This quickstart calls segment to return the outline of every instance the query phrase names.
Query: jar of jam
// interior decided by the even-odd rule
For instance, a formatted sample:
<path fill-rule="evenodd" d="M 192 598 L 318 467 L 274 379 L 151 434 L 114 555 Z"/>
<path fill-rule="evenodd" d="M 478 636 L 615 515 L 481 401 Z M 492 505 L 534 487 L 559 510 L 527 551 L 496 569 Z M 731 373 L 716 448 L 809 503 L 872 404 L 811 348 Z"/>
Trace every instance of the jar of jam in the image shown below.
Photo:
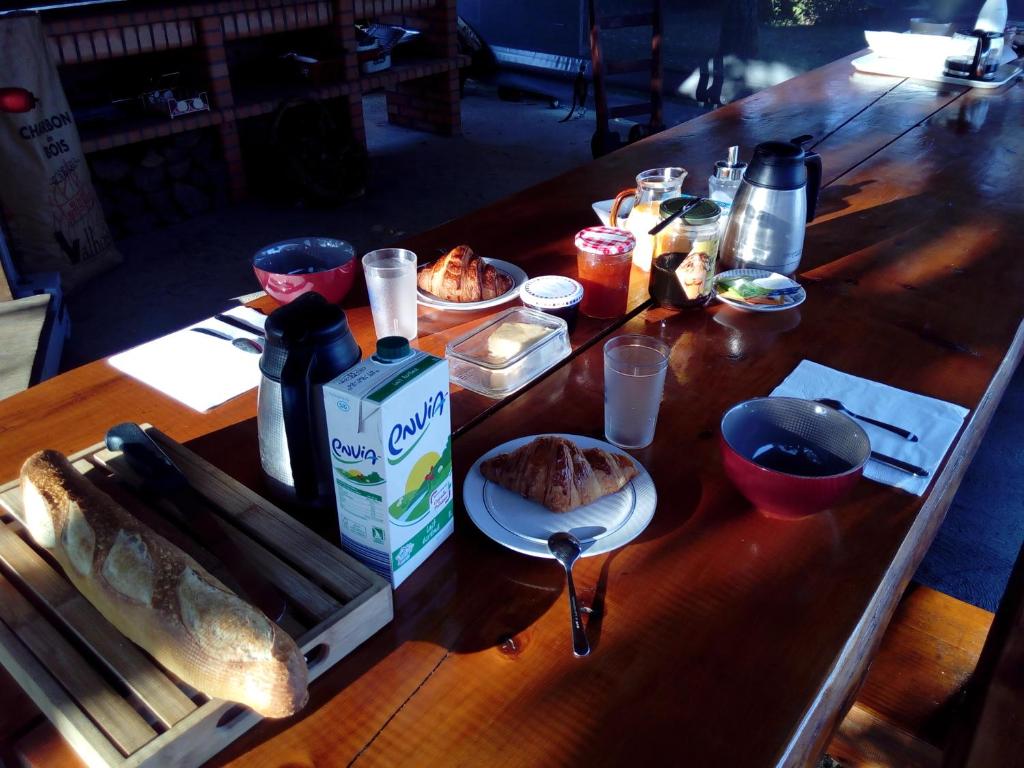
<path fill-rule="evenodd" d="M 714 299 L 714 284 L 720 239 L 719 220 L 722 208 L 712 200 L 702 200 L 698 205 L 672 222 L 660 232 L 657 238 L 649 285 L 650 296 L 658 307 L 679 309 L 705 306 Z M 696 199 L 690 195 L 664 201 L 659 211 L 663 220 Z"/>
<path fill-rule="evenodd" d="M 624 315 L 627 310 L 633 253 L 636 242 L 634 235 L 626 229 L 595 226 L 580 231 L 575 238 L 578 262 L 578 277 L 584 291 L 579 310 L 589 316 L 597 318 L 611 318 Z"/>

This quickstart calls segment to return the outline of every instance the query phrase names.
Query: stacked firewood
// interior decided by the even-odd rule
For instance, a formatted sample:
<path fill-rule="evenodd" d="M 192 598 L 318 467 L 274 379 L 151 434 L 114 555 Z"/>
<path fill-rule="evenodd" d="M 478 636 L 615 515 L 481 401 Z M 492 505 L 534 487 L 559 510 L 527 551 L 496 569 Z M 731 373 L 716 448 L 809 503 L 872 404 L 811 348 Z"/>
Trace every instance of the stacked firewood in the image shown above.
<path fill-rule="evenodd" d="M 115 239 L 156 229 L 174 224 L 224 205 L 227 200 L 227 174 L 217 146 L 217 136 L 209 131 L 188 131 L 171 137 L 113 149 L 91 155 L 90 162 L 93 180 L 109 224 Z"/>

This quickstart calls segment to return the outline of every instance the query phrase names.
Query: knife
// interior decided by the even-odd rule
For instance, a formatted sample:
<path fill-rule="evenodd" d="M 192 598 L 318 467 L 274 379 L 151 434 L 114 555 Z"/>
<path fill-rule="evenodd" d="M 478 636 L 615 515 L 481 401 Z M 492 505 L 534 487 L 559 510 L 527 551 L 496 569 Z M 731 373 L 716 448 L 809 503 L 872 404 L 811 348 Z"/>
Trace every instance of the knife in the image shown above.
<path fill-rule="evenodd" d="M 121 451 L 127 463 L 141 478 L 143 491 L 172 502 L 185 522 L 193 527 L 203 545 L 214 553 L 230 571 L 247 596 L 267 617 L 276 622 L 282 618 L 287 607 L 284 597 L 277 588 L 249 564 L 247 556 L 226 533 L 215 511 L 216 507 L 196 490 L 181 471 L 160 447 L 136 423 L 126 422 L 110 428 L 106 434 L 105 443 L 109 451 Z"/>
<path fill-rule="evenodd" d="M 870 458 L 893 467 L 900 470 L 919 477 L 929 477 L 929 472 L 923 468 L 886 455 L 871 451 Z"/>
<path fill-rule="evenodd" d="M 265 329 L 241 319 L 227 314 L 222 313 L 214 315 L 215 319 L 239 330 L 254 334 L 261 337 L 265 337 Z"/>

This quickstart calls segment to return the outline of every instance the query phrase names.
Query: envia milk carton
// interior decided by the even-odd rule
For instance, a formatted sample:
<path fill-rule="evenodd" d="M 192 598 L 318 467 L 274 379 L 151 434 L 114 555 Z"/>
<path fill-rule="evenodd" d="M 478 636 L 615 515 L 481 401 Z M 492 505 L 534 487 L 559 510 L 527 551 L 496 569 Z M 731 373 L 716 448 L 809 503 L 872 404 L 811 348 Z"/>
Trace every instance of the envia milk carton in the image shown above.
<path fill-rule="evenodd" d="M 388 349 L 379 343 L 378 354 L 357 364 L 324 386 L 325 410 L 343 549 L 392 582 L 395 588 L 453 532 L 453 493 L 448 362 L 399 343 Z"/>

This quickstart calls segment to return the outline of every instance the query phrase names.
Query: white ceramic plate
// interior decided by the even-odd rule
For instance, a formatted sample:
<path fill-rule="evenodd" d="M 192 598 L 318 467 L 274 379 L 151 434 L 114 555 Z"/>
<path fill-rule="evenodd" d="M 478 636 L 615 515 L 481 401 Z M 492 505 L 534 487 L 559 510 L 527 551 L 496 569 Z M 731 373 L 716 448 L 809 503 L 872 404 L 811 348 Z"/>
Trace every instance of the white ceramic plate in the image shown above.
<path fill-rule="evenodd" d="M 515 439 L 493 448 L 478 459 L 468 473 L 463 486 L 463 500 L 469 516 L 481 531 L 496 542 L 520 553 L 546 558 L 552 557 L 547 547 L 548 536 L 559 531 L 568 531 L 581 540 L 584 556 L 601 554 L 620 547 L 636 538 L 647 526 L 655 512 L 657 496 L 653 481 L 644 467 L 631 457 L 639 472 L 622 490 L 599 499 L 593 503 L 565 513 L 557 513 L 485 479 L 479 469 L 481 462 L 497 454 L 510 452 L 539 436 L 535 435 Z M 616 453 L 629 456 L 624 451 L 608 443 L 591 437 L 563 434 L 558 436 L 572 440 L 582 448 L 598 447 Z"/>
<path fill-rule="evenodd" d="M 529 277 L 520 267 L 505 261 L 486 257 L 481 257 L 485 264 L 490 264 L 513 279 L 513 286 L 506 293 L 492 299 L 474 302 L 455 302 L 442 300 L 417 286 L 417 298 L 418 304 L 431 308 L 455 311 L 471 311 L 489 308 L 501 305 L 519 297 L 521 287 Z M 431 265 L 423 265 L 418 269 L 423 269 Z"/>
<path fill-rule="evenodd" d="M 801 286 L 799 291 L 787 297 L 787 303 L 779 305 L 764 305 L 752 304 L 723 297 L 717 290 L 717 284 L 719 280 L 739 277 L 758 278 L 768 277 L 775 273 L 769 270 L 749 269 L 735 269 L 721 273 L 715 277 L 715 295 L 717 300 L 732 307 L 745 311 L 767 313 L 783 311 L 797 307 L 806 300 L 806 290 Z"/>

